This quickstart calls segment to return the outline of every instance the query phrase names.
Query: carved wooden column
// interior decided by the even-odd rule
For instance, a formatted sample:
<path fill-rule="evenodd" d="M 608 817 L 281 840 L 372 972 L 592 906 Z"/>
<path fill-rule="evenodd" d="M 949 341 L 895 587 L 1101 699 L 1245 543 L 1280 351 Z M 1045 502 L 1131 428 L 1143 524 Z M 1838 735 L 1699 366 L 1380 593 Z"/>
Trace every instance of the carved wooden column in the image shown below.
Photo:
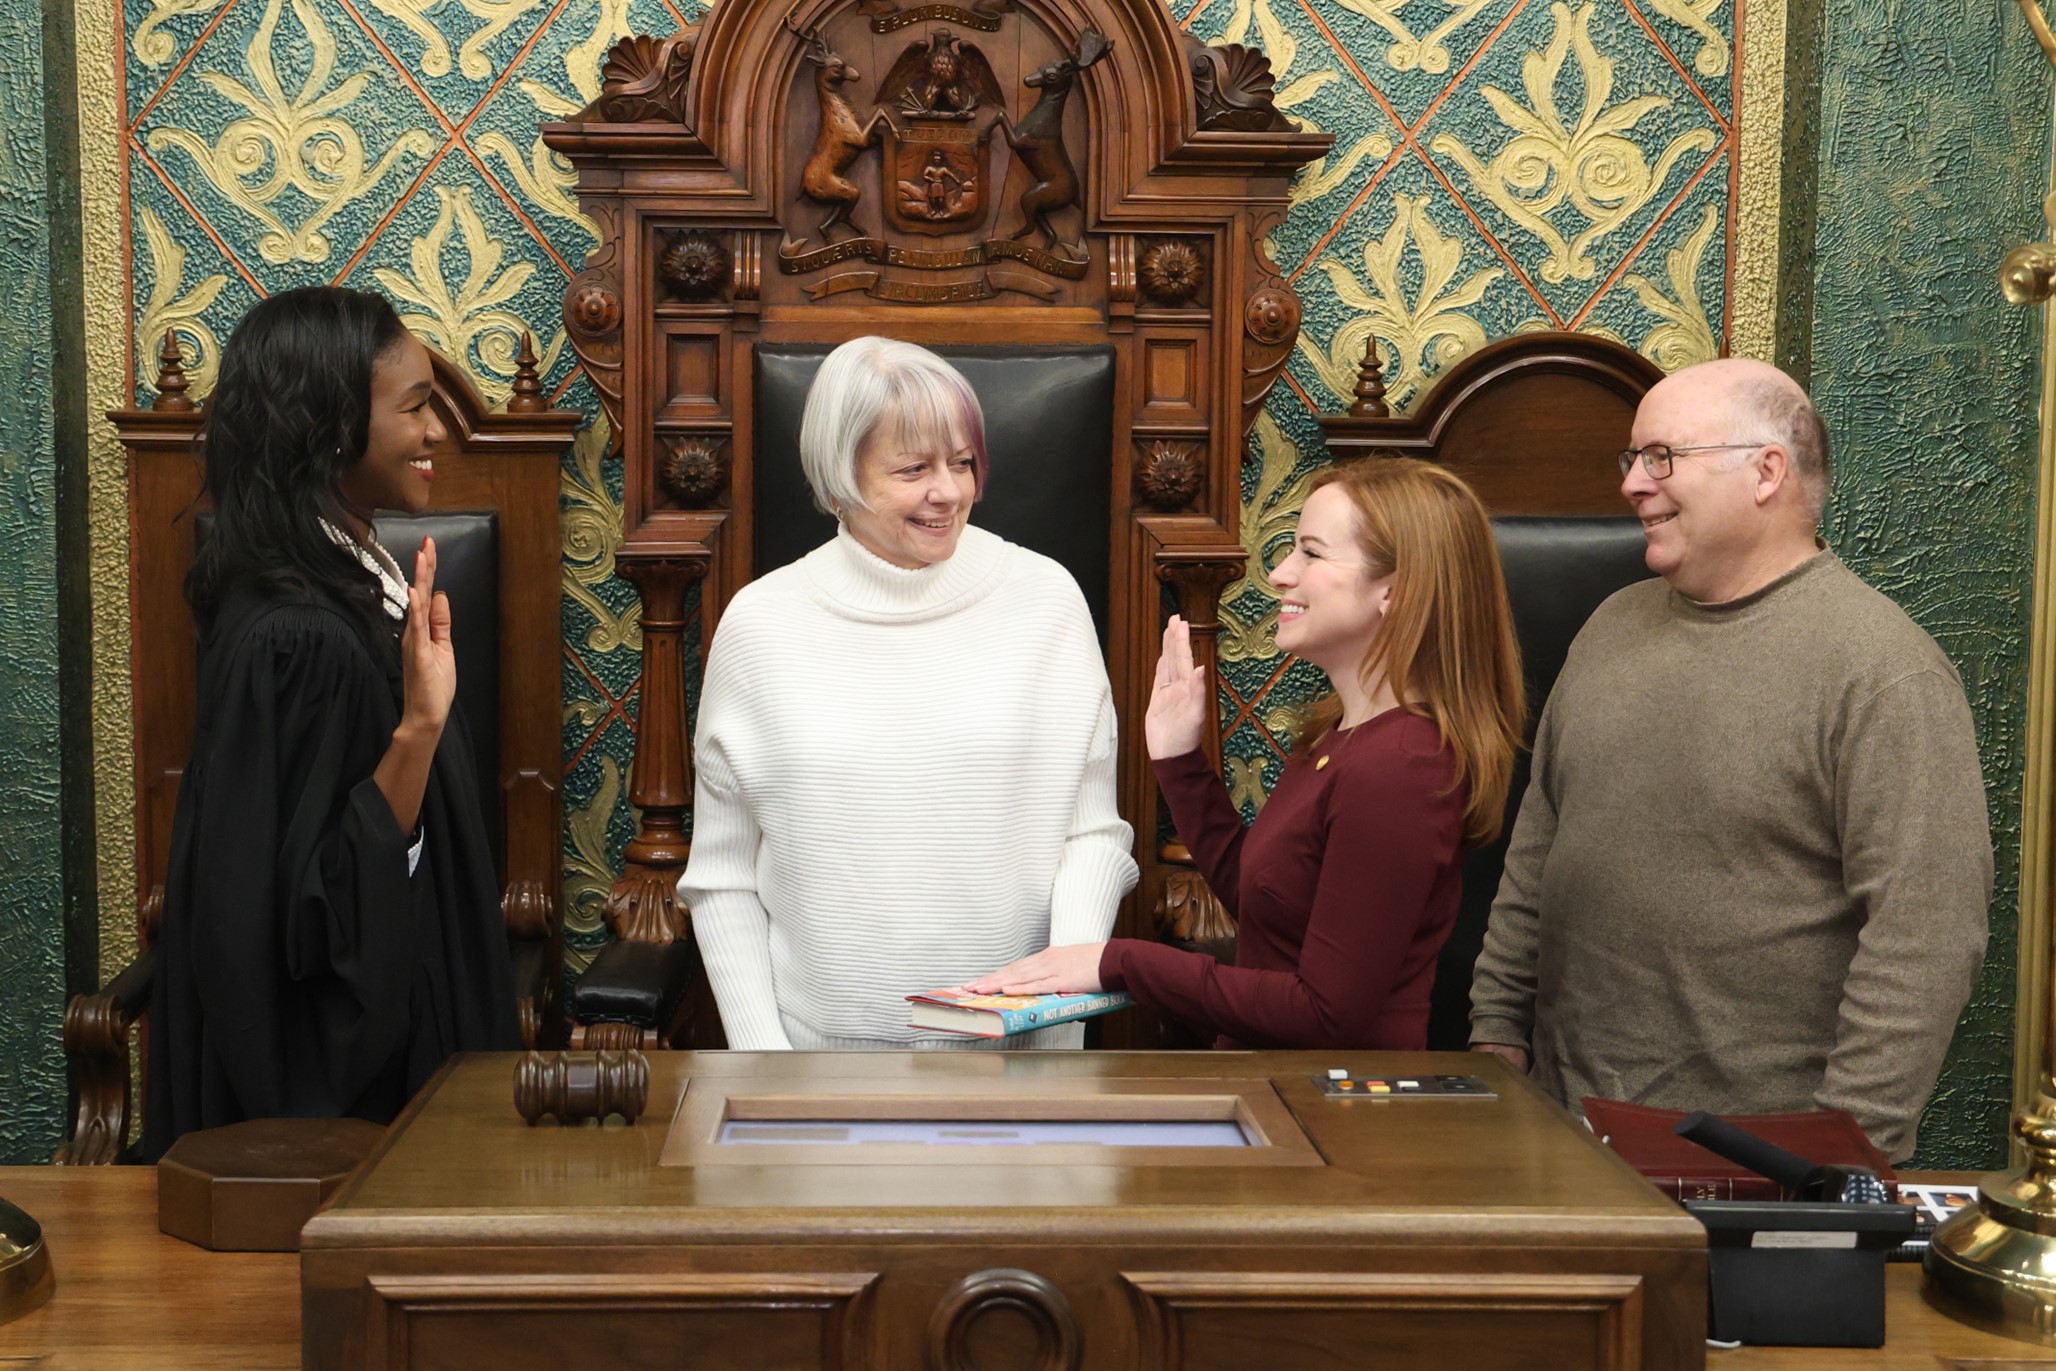
<path fill-rule="evenodd" d="M 635 555 L 625 551 L 616 559 L 621 574 L 635 585 L 642 600 L 642 678 L 635 758 L 631 773 L 630 801 L 641 811 L 642 824 L 625 849 L 626 869 L 607 897 L 606 918 L 616 939 L 670 943 L 688 937 L 689 917 L 675 889 L 690 852 L 684 820 L 692 798 L 691 766 L 685 728 L 684 636 L 687 625 L 684 605 L 688 588 L 705 574 L 706 562 L 695 558 Z"/>

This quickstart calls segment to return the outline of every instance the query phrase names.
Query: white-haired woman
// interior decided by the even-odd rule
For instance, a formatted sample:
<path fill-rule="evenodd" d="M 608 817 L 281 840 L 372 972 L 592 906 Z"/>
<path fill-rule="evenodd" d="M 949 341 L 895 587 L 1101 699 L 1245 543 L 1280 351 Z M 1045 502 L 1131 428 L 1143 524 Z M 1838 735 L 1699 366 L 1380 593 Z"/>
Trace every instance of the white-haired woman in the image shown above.
<path fill-rule="evenodd" d="M 817 504 L 839 520 L 834 540 L 743 588 L 725 610 L 708 655 L 695 744 L 697 787 L 692 855 L 681 884 L 730 1046 L 748 1050 L 992 1045 L 989 1041 L 908 1029 L 904 995 L 954 984 L 1047 946 L 1103 940 L 1137 872 L 1115 800 L 1115 713 L 1095 634 L 1080 588 L 1057 563 L 967 524 L 986 482 L 983 412 L 965 379 L 933 352 L 870 336 L 841 345 L 826 358 L 809 393 L 800 432 L 801 459 Z M 1074 1023 L 1003 1041 L 1009 1046 L 1077 1046 L 1083 1029 Z"/>

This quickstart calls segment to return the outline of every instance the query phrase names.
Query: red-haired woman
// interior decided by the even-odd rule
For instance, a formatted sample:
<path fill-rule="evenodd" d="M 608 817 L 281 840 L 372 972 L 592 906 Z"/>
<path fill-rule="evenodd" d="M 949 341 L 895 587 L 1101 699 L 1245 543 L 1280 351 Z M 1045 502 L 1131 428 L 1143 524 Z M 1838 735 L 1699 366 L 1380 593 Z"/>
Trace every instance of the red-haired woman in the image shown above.
<path fill-rule="evenodd" d="M 1200 745 L 1213 691 L 1192 658 L 1188 628 L 1175 616 L 1167 626 L 1145 730 L 1148 749 L 1180 834 L 1221 902 L 1239 919 L 1236 964 L 1132 938 L 1052 948 L 972 982 L 973 991 L 1018 994 L 1119 990 L 1218 1033 L 1223 1047 L 1421 1049 L 1425 1040 L 1437 955 L 1458 913 L 1462 853 L 1497 835 L 1525 710 L 1519 655 L 1496 547 L 1483 505 L 1458 477 L 1425 461 L 1373 458 L 1323 474 L 1301 513 L 1293 551 L 1270 575 L 1281 596 L 1277 644 L 1326 671 L 1334 691 L 1307 709 L 1291 759 L 1254 823 L 1246 829 Z"/>

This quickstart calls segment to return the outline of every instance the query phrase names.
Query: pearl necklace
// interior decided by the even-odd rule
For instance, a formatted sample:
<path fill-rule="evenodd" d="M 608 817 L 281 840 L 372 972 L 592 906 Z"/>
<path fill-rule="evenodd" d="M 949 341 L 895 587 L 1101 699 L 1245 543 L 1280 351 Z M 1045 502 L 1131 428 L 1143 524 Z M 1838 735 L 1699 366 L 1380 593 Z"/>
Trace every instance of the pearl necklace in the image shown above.
<path fill-rule="evenodd" d="M 332 541 L 352 554 L 359 564 L 374 574 L 380 582 L 382 607 L 389 618 L 403 624 L 407 615 L 408 600 L 407 587 L 397 562 L 387 550 L 373 539 L 368 542 L 361 542 L 323 518 L 320 525 Z"/>

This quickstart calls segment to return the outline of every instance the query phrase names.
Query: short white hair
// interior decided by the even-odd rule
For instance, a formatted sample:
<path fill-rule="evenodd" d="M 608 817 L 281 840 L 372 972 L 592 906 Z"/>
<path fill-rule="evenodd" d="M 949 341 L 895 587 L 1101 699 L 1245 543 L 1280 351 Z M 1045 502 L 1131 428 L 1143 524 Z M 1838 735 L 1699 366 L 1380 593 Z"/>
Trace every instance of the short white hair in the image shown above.
<path fill-rule="evenodd" d="M 965 378 L 938 355 L 918 345 L 878 336 L 865 336 L 837 346 L 823 362 L 807 394 L 799 435 L 801 463 L 818 509 L 833 516 L 845 504 L 869 508 L 859 492 L 858 465 L 861 450 L 881 423 L 891 419 L 909 450 L 926 451 L 948 445 L 952 429 L 961 425 L 974 454 L 977 497 L 983 496 L 988 464 L 982 408 Z"/>

